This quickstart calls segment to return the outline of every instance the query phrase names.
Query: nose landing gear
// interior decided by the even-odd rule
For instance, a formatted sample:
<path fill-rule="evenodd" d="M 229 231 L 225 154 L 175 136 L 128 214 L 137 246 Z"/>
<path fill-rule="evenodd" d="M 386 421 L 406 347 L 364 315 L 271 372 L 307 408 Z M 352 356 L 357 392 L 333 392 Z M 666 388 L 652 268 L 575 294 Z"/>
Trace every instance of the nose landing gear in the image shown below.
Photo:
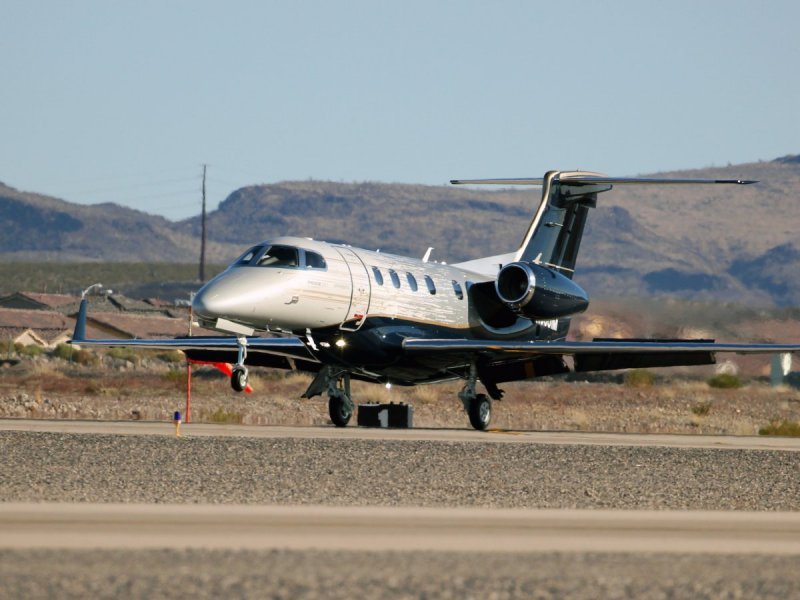
<path fill-rule="evenodd" d="M 238 355 L 236 365 L 233 367 L 230 381 L 232 389 L 237 392 L 242 392 L 247 388 L 248 376 L 249 375 L 248 370 L 244 363 L 247 353 L 247 339 L 241 336 L 237 337 Z"/>

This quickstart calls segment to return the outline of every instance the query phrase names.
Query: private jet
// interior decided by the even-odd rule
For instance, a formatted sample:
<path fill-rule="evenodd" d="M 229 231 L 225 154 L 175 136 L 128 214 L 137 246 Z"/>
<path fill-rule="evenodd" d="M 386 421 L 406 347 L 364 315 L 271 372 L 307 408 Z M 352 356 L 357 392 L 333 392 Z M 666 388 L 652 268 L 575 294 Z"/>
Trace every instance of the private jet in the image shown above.
<path fill-rule="evenodd" d="M 167 339 L 86 339 L 87 300 L 82 298 L 72 342 L 84 346 L 126 346 L 181 349 L 189 360 L 233 363 L 230 385 L 239 393 L 247 387 L 249 366 L 291 369 L 314 374 L 304 399 L 327 393 L 330 419 L 339 428 L 347 425 L 355 411 L 350 380 L 407 386 L 461 379 L 465 383 L 458 396 L 474 429 L 487 430 L 491 421 L 492 401 L 502 399 L 501 383 L 567 373 L 650 367 L 714 364 L 716 353 L 797 353 L 799 344 L 750 344 L 716 343 L 712 340 L 644 339 L 598 339 L 588 342 L 567 341 L 571 317 L 588 309 L 589 295 L 573 280 L 588 211 L 596 206 L 598 195 L 618 185 L 749 185 L 755 181 L 732 180 L 613 178 L 598 173 L 549 171 L 543 178 L 452 180 L 453 184 L 534 185 L 542 188 L 541 199 L 520 245 L 507 253 L 453 264 L 430 261 L 430 251 L 419 259 L 298 237 L 279 237 L 253 245 L 193 297 L 193 314 L 201 326 L 224 335 Z"/>

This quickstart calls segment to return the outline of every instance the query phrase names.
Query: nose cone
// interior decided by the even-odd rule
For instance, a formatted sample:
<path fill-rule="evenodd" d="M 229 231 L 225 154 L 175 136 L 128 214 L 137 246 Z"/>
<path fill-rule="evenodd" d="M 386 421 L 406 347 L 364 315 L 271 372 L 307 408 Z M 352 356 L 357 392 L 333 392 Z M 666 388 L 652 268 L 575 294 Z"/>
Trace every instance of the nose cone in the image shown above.
<path fill-rule="evenodd" d="M 218 295 L 211 290 L 212 284 L 208 283 L 201 288 L 195 295 L 192 302 L 192 309 L 195 315 L 204 318 L 213 318 L 219 315 L 223 304 L 218 300 Z"/>
<path fill-rule="evenodd" d="M 192 306 L 194 313 L 201 318 L 212 319 L 219 317 L 239 317 L 246 313 L 252 313 L 253 302 L 248 293 L 248 287 L 243 280 L 243 274 L 234 271 L 221 274 L 209 282 L 198 291 L 193 300 Z"/>

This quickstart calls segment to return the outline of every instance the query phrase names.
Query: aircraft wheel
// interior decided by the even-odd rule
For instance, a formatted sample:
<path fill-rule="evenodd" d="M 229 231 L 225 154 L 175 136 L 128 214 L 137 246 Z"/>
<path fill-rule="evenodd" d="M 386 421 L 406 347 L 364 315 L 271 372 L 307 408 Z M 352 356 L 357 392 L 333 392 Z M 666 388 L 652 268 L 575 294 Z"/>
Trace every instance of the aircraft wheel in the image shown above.
<path fill-rule="evenodd" d="M 345 427 L 349 422 L 353 413 L 353 404 L 346 394 L 337 395 L 329 396 L 329 414 L 332 422 L 338 427 Z"/>
<path fill-rule="evenodd" d="M 484 431 L 488 428 L 491 418 L 491 400 L 484 394 L 478 394 L 470 401 L 468 411 L 469 419 L 472 426 L 477 430 Z"/>
<path fill-rule="evenodd" d="M 244 391 L 247 386 L 248 374 L 246 367 L 240 366 L 233 367 L 231 378 L 231 386 L 234 391 L 239 392 Z"/>

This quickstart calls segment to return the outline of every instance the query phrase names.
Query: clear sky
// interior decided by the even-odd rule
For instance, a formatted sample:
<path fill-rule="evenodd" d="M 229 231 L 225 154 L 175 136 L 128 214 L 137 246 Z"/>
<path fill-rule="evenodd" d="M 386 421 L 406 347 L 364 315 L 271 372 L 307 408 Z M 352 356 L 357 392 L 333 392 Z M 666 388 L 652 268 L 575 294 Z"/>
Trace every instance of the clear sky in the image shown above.
<path fill-rule="evenodd" d="M 115 202 L 175 219 L 198 214 L 201 164 L 209 164 L 208 197 L 211 209 L 240 185 L 295 179 L 319 179 L 444 184 L 449 178 L 538 176 L 548 169 L 584 168 L 621 176 L 769 159 L 800 152 L 800 3 L 795 0 L 725 1 L 514 1 L 360 0 L 334 1 L 76 0 L 4 0 L 0 5 L 0 181 L 19 189 L 49 194 L 79 203 Z"/>

